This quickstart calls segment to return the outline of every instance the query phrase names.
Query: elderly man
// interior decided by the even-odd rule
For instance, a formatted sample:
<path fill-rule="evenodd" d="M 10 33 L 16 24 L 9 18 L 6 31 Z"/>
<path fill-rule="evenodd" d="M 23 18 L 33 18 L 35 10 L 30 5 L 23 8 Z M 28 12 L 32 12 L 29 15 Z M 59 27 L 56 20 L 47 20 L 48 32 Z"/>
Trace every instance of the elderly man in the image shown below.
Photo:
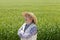
<path fill-rule="evenodd" d="M 23 12 L 23 16 L 25 20 L 25 22 L 18 31 L 18 34 L 21 39 L 22 40 L 37 40 L 37 26 L 36 28 L 37 19 L 35 15 L 31 12 Z"/>

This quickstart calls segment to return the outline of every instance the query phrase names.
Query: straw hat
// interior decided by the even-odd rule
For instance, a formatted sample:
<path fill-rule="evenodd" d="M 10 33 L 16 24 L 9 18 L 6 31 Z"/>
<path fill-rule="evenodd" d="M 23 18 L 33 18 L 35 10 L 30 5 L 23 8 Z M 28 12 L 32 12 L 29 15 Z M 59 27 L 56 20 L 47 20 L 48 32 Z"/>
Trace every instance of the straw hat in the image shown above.
<path fill-rule="evenodd" d="M 31 16 L 33 21 L 34 21 L 35 24 L 37 24 L 37 19 L 35 15 L 31 12 L 22 12 L 23 17 L 27 17 L 25 16 L 27 15 Z"/>

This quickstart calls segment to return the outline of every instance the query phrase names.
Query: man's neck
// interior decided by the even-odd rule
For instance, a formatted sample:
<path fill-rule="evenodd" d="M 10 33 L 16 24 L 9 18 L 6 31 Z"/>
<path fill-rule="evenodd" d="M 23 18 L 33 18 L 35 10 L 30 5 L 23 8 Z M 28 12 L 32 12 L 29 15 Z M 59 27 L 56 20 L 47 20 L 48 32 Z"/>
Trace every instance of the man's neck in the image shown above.
<path fill-rule="evenodd" d="M 25 24 L 27 24 L 27 25 L 31 24 L 31 22 Z"/>

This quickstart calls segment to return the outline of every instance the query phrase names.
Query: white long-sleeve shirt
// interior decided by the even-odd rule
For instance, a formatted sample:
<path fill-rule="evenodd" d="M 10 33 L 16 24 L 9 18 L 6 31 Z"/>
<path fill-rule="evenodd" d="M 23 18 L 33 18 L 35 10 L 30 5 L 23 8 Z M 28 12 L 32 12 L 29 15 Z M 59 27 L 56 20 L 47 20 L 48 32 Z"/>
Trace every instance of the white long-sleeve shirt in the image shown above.
<path fill-rule="evenodd" d="M 24 39 L 28 39 L 37 34 L 37 30 L 36 25 L 32 23 L 33 24 L 29 24 L 27 27 L 26 24 L 25 22 L 20 29 L 18 31 L 19 38 L 20 37 Z M 24 33 L 24 31 L 25 31 L 25 32 Z"/>

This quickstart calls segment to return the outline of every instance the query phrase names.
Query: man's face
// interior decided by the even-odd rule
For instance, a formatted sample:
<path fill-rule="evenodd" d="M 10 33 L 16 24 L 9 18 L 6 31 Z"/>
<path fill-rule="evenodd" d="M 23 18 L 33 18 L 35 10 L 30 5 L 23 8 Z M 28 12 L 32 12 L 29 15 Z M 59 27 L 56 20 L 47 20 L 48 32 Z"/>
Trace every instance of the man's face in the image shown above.
<path fill-rule="evenodd" d="M 32 21 L 32 17 L 28 15 L 26 15 L 25 18 L 26 23 L 31 23 Z"/>

